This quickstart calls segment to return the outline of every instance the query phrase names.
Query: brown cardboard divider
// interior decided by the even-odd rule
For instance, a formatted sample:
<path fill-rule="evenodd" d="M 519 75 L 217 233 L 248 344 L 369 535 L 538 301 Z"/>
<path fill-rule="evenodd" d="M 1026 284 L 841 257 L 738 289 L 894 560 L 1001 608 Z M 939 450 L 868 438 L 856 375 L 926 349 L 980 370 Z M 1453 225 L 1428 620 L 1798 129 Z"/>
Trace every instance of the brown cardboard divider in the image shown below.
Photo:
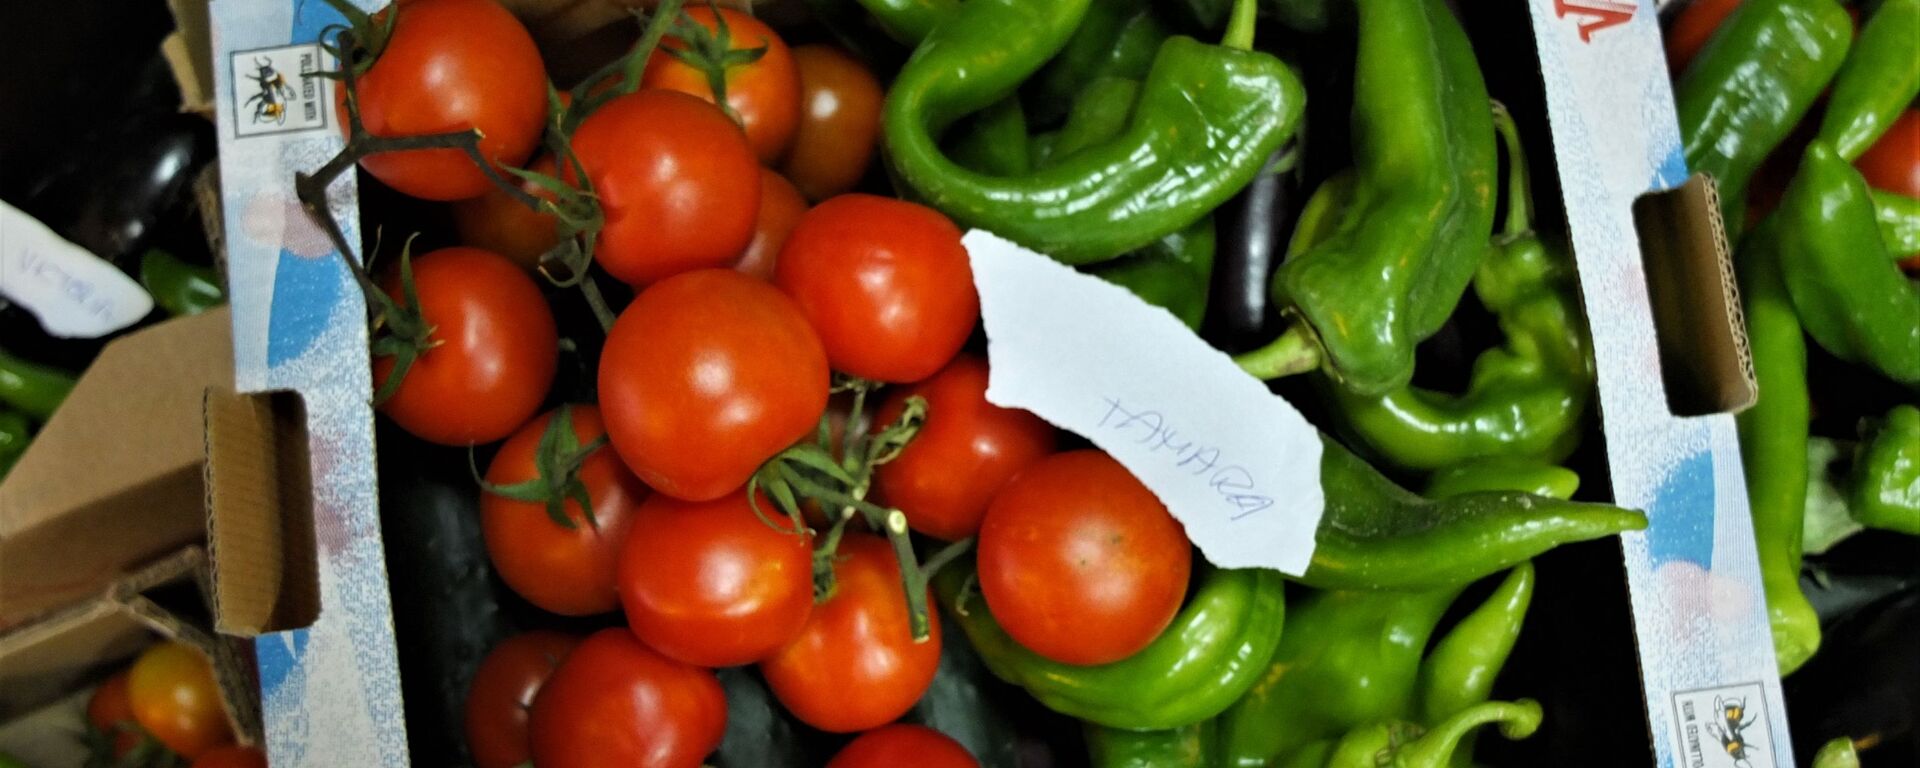
<path fill-rule="evenodd" d="M 1676 189 L 1642 195 L 1634 202 L 1633 213 L 1642 252 L 1660 355 L 1662 375 L 1670 409 L 1677 417 L 1739 412 L 1754 404 L 1757 394 L 1750 352 L 1716 188 L 1709 176 L 1697 174 Z"/>
<path fill-rule="evenodd" d="M 222 633 L 245 637 L 312 625 L 320 610 L 306 415 L 303 399 L 292 391 L 235 394 L 209 390 L 204 401 L 206 445 L 206 502 L 216 627 Z"/>

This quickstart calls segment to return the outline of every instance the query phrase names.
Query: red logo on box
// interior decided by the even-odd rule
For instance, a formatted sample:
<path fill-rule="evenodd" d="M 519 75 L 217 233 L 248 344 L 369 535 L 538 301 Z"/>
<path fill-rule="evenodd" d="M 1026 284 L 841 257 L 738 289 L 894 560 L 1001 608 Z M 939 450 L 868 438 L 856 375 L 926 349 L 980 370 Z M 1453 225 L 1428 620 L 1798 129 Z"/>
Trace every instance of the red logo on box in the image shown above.
<path fill-rule="evenodd" d="M 1596 32 L 1628 22 L 1637 11 L 1637 5 L 1609 0 L 1555 0 L 1556 15 L 1560 18 L 1573 17 L 1578 24 L 1578 30 L 1583 43 L 1591 42 L 1591 38 Z"/>

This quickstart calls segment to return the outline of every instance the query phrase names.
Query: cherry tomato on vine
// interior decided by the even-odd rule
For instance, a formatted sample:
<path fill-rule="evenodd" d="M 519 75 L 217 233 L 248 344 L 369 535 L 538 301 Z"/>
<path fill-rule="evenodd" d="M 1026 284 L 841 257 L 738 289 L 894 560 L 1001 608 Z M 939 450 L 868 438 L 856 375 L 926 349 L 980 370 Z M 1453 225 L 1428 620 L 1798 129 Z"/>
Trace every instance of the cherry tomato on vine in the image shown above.
<path fill-rule="evenodd" d="M 400 137 L 478 129 L 480 153 L 495 163 L 512 166 L 523 164 L 537 147 L 547 116 L 547 86 L 543 62 L 529 33 L 512 14 L 493 0 L 412 0 L 389 7 L 399 15 L 379 56 L 356 84 L 360 115 L 367 130 L 375 136 Z M 471 158 L 459 149 L 411 150 L 370 155 L 359 162 L 371 175 L 400 192 L 423 199 L 449 201 L 478 196 L 493 184 Z M 345 85 L 335 85 L 336 109 L 345 116 Z M 376 28 L 385 23 L 383 14 L 373 21 Z M 339 120 L 344 132 L 349 121 Z"/>
<path fill-rule="evenodd" d="M 676 662 L 650 649 L 625 628 L 599 630 L 580 643 L 540 689 L 531 708 L 530 723 L 533 763 L 541 768 L 694 768 L 717 747 L 723 734 L 727 711 L 724 691 L 712 671 Z"/>
<path fill-rule="evenodd" d="M 436 250 L 411 261 L 420 311 L 437 345 L 423 352 L 406 373 L 400 385 L 379 408 L 410 434 L 446 446 L 488 443 L 505 438 L 537 412 L 551 385 L 558 359 L 557 331 L 551 310 L 531 277 L 506 258 L 477 248 L 457 247 Z M 376 357 L 372 373 L 378 390 L 395 368 L 393 357 Z M 384 281 L 383 288 L 397 301 L 404 300 L 398 275 Z"/>
<path fill-rule="evenodd" d="M 558 240 L 557 221 L 553 215 L 530 208 L 495 185 L 491 185 L 479 196 L 453 203 L 450 208 L 456 231 L 462 244 L 498 253 L 529 271 L 537 269 L 541 257 L 555 246 Z M 528 166 L 530 170 L 551 176 L 556 172 L 551 157 L 543 156 Z M 528 194 L 538 197 L 552 197 L 532 181 L 519 180 L 518 187 Z"/>
<path fill-rule="evenodd" d="M 778 33 L 757 18 L 732 8 L 720 8 L 717 16 L 726 23 L 728 39 L 724 54 L 717 48 L 719 23 L 712 7 L 689 5 L 683 14 L 704 29 L 715 50 L 705 51 L 676 36 L 668 36 L 650 59 L 643 78 L 643 87 L 676 90 L 710 101 L 715 97 L 704 65 L 683 60 L 681 56 L 706 57 L 715 65 L 723 67 L 727 107 L 738 117 L 759 161 L 770 164 L 779 159 L 792 141 L 800 115 L 800 82 L 793 55 Z M 765 50 L 749 62 L 750 51 L 761 48 Z M 713 60 L 727 58 L 739 59 L 738 63 Z"/>
<path fill-rule="evenodd" d="M 1181 527 L 1155 495 L 1114 459 L 1095 449 L 1055 454 L 1027 468 L 1002 488 L 991 503 L 979 532 L 977 561 L 980 588 L 993 615 L 1015 640 L 1042 656 L 1067 664 L 1096 665 L 1125 659 L 1151 643 L 1173 619 L 1184 598 L 1191 567 L 1191 546 Z"/>
<path fill-rule="evenodd" d="M 770 285 L 732 270 L 716 269 L 680 274 L 643 290 L 622 313 L 604 342 L 598 374 L 600 404 L 614 448 L 641 479 L 658 492 L 695 502 L 715 499 L 740 489 L 763 463 L 813 431 L 825 409 L 831 377 L 818 336 L 792 301 Z"/>
<path fill-rule="evenodd" d="M 641 286 L 693 269 L 728 266 L 740 256 L 754 234 L 760 194 L 759 165 L 739 126 L 712 104 L 687 94 L 659 89 L 647 89 L 611 100 L 580 123 L 571 143 L 606 217 L 595 248 L 595 259 L 608 273 L 630 285 Z"/>
<path fill-rule="evenodd" d="M 839 544 L 835 566 L 836 586 L 831 597 L 817 605 L 798 639 L 760 663 L 760 669 L 779 701 L 800 720 L 822 730 L 845 733 L 875 728 L 901 717 L 924 695 L 936 674 L 941 646 L 938 613 L 930 612 L 931 637 L 915 644 L 899 566 L 888 540 L 871 534 L 847 533 Z"/>
<path fill-rule="evenodd" d="M 1920 109 L 1910 108 L 1903 113 L 1879 140 L 1856 161 L 1856 165 L 1872 187 L 1885 191 L 1920 198 Z"/>
<path fill-rule="evenodd" d="M 898 768 L 905 765 L 920 768 L 979 768 L 980 764 L 965 747 L 944 733 L 925 726 L 901 723 L 884 726 L 864 733 L 842 748 L 827 764 L 827 768 Z"/>
<path fill-rule="evenodd" d="M 876 77 L 848 53 L 828 45 L 802 45 L 791 51 L 799 73 L 801 111 L 793 142 L 781 164 L 781 171 L 808 199 L 817 202 L 851 190 L 862 180 L 874 155 L 880 128 L 884 92 Z"/>
<path fill-rule="evenodd" d="M 865 194 L 847 194 L 827 200 L 807 212 L 789 236 L 775 264 L 776 284 L 795 300 L 819 334 L 835 371 L 882 382 L 912 382 L 928 377 L 945 365 L 967 340 L 980 314 L 968 256 L 957 227 L 941 213 L 917 204 Z"/>
<path fill-rule="evenodd" d="M 761 201 L 754 235 L 745 252 L 733 266 L 736 270 L 768 282 L 773 280 L 777 256 L 789 235 L 808 208 L 807 201 L 790 182 L 772 170 L 762 168 L 761 173 Z"/>
<path fill-rule="evenodd" d="M 122 671 L 109 678 L 98 687 L 89 699 L 87 710 L 88 721 L 92 729 L 111 736 L 113 756 L 118 757 L 132 750 L 141 741 L 141 733 L 133 711 L 132 702 L 128 692 L 128 672 Z"/>
<path fill-rule="evenodd" d="M 192 760 L 212 748 L 232 743 L 233 737 L 209 659 L 199 651 L 176 642 L 162 642 L 144 651 L 128 671 L 127 691 L 135 719 L 144 730 L 173 752 Z"/>
<path fill-rule="evenodd" d="M 630 627 L 644 643 L 665 655 L 688 664 L 707 667 L 735 666 L 755 662 L 792 641 L 800 632 L 813 608 L 812 543 L 810 536 L 769 525 L 756 515 L 743 489 L 708 502 L 688 502 L 658 494 L 642 505 L 619 561 L 619 591 Z M 759 507 L 775 521 L 787 522 L 763 495 Z"/>
<path fill-rule="evenodd" d="M 191 768 L 268 768 L 267 759 L 263 751 L 256 747 L 234 745 L 217 748 L 203 754 L 191 764 Z"/>
<path fill-rule="evenodd" d="M 581 639 L 553 631 L 532 631 L 504 639 L 491 650 L 476 669 L 467 693 L 464 718 L 468 745 L 477 768 L 515 768 L 530 760 L 529 712 L 537 693 Z"/>
<path fill-rule="evenodd" d="M 512 590 L 541 609 L 561 615 L 582 616 L 608 612 L 618 607 L 615 574 L 622 546 L 630 531 L 636 510 L 650 491 L 630 472 L 611 448 L 603 446 L 582 460 L 577 477 L 592 503 L 592 517 L 563 490 L 564 513 L 573 526 L 566 528 L 552 518 L 544 502 L 513 499 L 490 491 L 481 493 L 481 530 L 495 570 Z M 542 439 L 558 411 L 531 420 L 503 444 L 489 466 L 485 479 L 488 486 L 503 487 L 541 479 L 538 453 Z M 574 435 L 562 450 L 577 450 L 606 435 L 599 409 L 588 405 L 572 405 L 568 411 Z M 562 479 L 548 478 L 550 486 Z"/>
<path fill-rule="evenodd" d="M 992 496 L 1020 470 L 1055 451 L 1055 433 L 1048 423 L 1027 411 L 1001 408 L 985 401 L 989 366 L 979 358 L 962 353 L 932 377 L 909 387 L 892 389 L 874 418 L 878 425 L 894 424 L 911 396 L 920 396 L 927 402 L 927 416 L 914 439 L 897 457 L 875 470 L 874 487 L 877 498 L 905 512 L 913 530 L 951 542 L 976 534 Z"/>

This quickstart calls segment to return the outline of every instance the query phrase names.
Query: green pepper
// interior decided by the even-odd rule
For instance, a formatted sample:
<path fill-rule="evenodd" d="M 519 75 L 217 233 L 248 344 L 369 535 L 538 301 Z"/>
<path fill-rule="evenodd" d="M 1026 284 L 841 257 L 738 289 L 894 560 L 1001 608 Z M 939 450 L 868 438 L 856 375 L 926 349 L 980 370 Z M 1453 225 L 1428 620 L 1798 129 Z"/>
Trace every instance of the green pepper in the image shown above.
<path fill-rule="evenodd" d="M 1527 171 L 1516 125 L 1496 103 L 1495 122 L 1510 158 L 1507 217 L 1503 231 L 1474 272 L 1473 288 L 1484 306 L 1496 317 L 1508 340 L 1505 346 L 1486 351 L 1476 360 L 1466 391 L 1458 395 L 1404 385 L 1378 395 L 1361 395 L 1336 385 L 1327 388 L 1346 427 L 1376 455 L 1402 468 L 1428 470 L 1470 460 L 1489 458 L 1564 459 L 1576 446 L 1593 387 L 1595 374 L 1571 257 L 1547 247 L 1532 231 Z"/>
<path fill-rule="evenodd" d="M 889 157 L 901 180 L 919 197 L 966 227 L 982 227 L 1074 266 L 1101 261 L 1132 251 L 1192 225 L 1257 175 L 1269 154 L 1295 132 L 1303 106 L 1304 90 L 1289 68 L 1272 55 L 1244 49 L 1251 30 L 1235 27 L 1234 46 L 1211 45 L 1176 35 L 1162 44 L 1140 89 L 1139 101 L 1126 131 L 1116 139 L 1024 176 L 990 177 L 957 166 L 940 151 L 936 138 L 960 118 L 1004 98 L 1063 46 L 1086 12 L 1088 0 L 968 0 L 954 17 L 934 28 L 897 75 L 885 103 L 884 130 Z"/>
<path fill-rule="evenodd" d="M 1172 729 L 1204 721 L 1222 711 L 1256 681 L 1280 640 L 1284 614 L 1283 583 L 1278 573 L 1267 569 L 1209 569 L 1199 576 L 1199 587 L 1166 630 L 1143 650 L 1121 661 L 1099 666 L 1078 666 L 1051 661 L 1023 647 L 999 626 L 982 601 L 971 600 L 966 587 L 975 572 L 971 560 L 961 560 L 940 570 L 934 586 L 952 621 L 958 622 L 991 672 L 1002 679 L 1023 688 L 1048 708 L 1105 727 L 1136 730 Z"/>
<path fill-rule="evenodd" d="M 880 28 L 896 41 L 909 46 L 916 45 L 927 36 L 932 29 L 955 14 L 961 4 L 960 0 L 857 0 L 871 15 Z"/>
<path fill-rule="evenodd" d="M 1814 653 L 1820 642 L 1819 618 L 1800 587 L 1803 532 L 1809 476 L 1808 459 L 1810 400 L 1807 385 L 1806 350 L 1801 326 L 1781 277 L 1778 255 L 1777 220 L 1770 217 L 1743 241 L 1737 265 L 1756 386 L 1760 394 L 1754 405 L 1736 416 L 1757 552 L 1778 666 L 1783 675 L 1796 669 Z"/>
<path fill-rule="evenodd" d="M 75 378 L 66 372 L 17 358 L 0 349 L 0 403 L 15 409 L 40 422 L 45 422 L 75 386 Z"/>
<path fill-rule="evenodd" d="M 1263 766 L 1313 741 L 1330 738 L 1373 721 L 1404 719 L 1412 715 L 1414 689 L 1426 641 L 1460 589 L 1452 588 L 1417 592 L 1365 591 L 1320 591 L 1296 600 L 1293 615 L 1265 674 L 1219 720 L 1223 766 Z"/>
<path fill-rule="evenodd" d="M 1147 7 L 1147 0 L 1093 0 L 1085 17 L 1058 54 L 1021 87 L 1023 103 L 1035 124 L 1051 126 L 1058 123 L 1090 84 L 1102 78 L 1119 78 L 1137 82 L 1146 76 L 1156 52 L 1170 33 Z"/>
<path fill-rule="evenodd" d="M 1191 329 L 1197 329 L 1206 312 L 1211 280 L 1215 242 L 1213 219 L 1209 215 L 1185 230 L 1173 234 L 1133 254 L 1097 265 L 1089 271 L 1107 281 L 1125 287 L 1146 302 L 1166 309 Z"/>
<path fill-rule="evenodd" d="M 1037 164 L 1036 168 L 1048 168 L 1070 159 L 1085 151 L 1107 143 L 1123 134 L 1131 118 L 1139 93 L 1139 83 L 1131 79 L 1112 77 L 1092 80 L 1072 99 L 1066 122 L 1057 133 L 1043 162 Z"/>
<path fill-rule="evenodd" d="M 1864 178 L 1827 143 L 1816 140 L 1809 145 L 1798 172 L 1787 188 L 1776 214 L 1780 271 L 1803 327 L 1820 345 L 1841 359 L 1870 365 L 1898 382 L 1920 385 L 1920 290 L 1905 278 L 1881 241 L 1872 199 Z"/>
<path fill-rule="evenodd" d="M 1321 481 L 1327 498 L 1312 559 L 1300 583 L 1323 589 L 1426 589 L 1462 585 L 1524 562 L 1560 544 L 1609 536 L 1627 530 L 1643 530 L 1647 522 L 1643 514 L 1608 505 L 1573 502 L 1508 491 L 1480 491 L 1439 500 L 1426 500 L 1399 487 L 1334 440 L 1323 439 Z"/>
<path fill-rule="evenodd" d="M 1814 757 L 1812 768 L 1860 768 L 1860 761 L 1856 745 L 1852 739 L 1843 736 L 1833 739 L 1822 745 Z"/>
<path fill-rule="evenodd" d="M 1173 729 L 1142 731 L 1117 729 L 1091 724 L 1085 726 L 1085 738 L 1088 747 L 1090 768 L 1210 768 L 1217 764 L 1215 729 L 1213 719 Z"/>
<path fill-rule="evenodd" d="M 1902 259 L 1920 253 L 1920 199 L 1900 194 L 1878 190 L 1870 190 L 1883 244 L 1891 258 Z"/>
<path fill-rule="evenodd" d="M 1673 86 L 1686 163 L 1693 171 L 1711 174 L 1717 181 L 1721 200 L 1729 202 L 1722 216 L 1733 226 L 1743 221 L 1736 209 L 1754 172 L 1802 119 L 1843 64 L 1851 42 L 1852 20 L 1836 0 L 1745 0 L 1728 15 Z"/>
<path fill-rule="evenodd" d="M 211 268 L 187 264 L 168 252 L 157 248 L 148 250 L 142 257 L 139 272 L 139 280 L 163 311 L 173 316 L 194 315 L 225 304 L 225 296 L 218 274 Z"/>
<path fill-rule="evenodd" d="M 1275 344 L 1317 351 L 1320 366 L 1345 387 L 1361 395 L 1381 395 L 1411 380 L 1415 345 L 1438 330 L 1453 312 L 1486 248 L 1494 210 L 1493 179 L 1496 168 L 1493 127 L 1485 85 L 1463 28 L 1443 0 L 1355 0 L 1359 27 L 1352 127 L 1354 170 L 1314 194 L 1341 198 L 1338 204 L 1321 206 L 1338 212 L 1324 236 L 1283 263 L 1272 278 L 1273 299 L 1297 324 Z M 1302 334 L 1316 339 L 1309 348 L 1299 341 Z"/>
<path fill-rule="evenodd" d="M 1523 699 L 1516 702 L 1488 702 L 1476 705 L 1426 729 L 1416 724 L 1403 722 L 1376 723 L 1350 732 L 1334 745 L 1324 768 L 1441 768 L 1450 764 L 1463 738 L 1482 725 L 1498 723 L 1503 737 L 1512 740 L 1527 738 L 1539 728 L 1543 715 L 1540 705 L 1533 700 Z"/>
<path fill-rule="evenodd" d="M 1860 158 L 1920 94 L 1920 0 L 1882 0 L 1867 20 L 1833 83 L 1817 138 L 1832 145 L 1840 156 L 1850 161 Z"/>
<path fill-rule="evenodd" d="M 1441 468 L 1430 477 L 1424 493 L 1429 498 L 1443 498 L 1478 491 L 1517 491 L 1561 499 L 1570 498 L 1579 486 L 1580 478 L 1577 473 L 1560 466 L 1538 463 L 1511 461 L 1477 461 Z"/>
<path fill-rule="evenodd" d="M 1496 678 L 1508 659 L 1521 631 L 1535 586 L 1535 573 L 1531 563 L 1524 563 L 1514 569 L 1482 604 L 1447 632 L 1428 655 L 1421 668 L 1417 698 L 1419 722 L 1439 723 L 1489 699 Z M 1464 767 L 1470 763 L 1473 736 L 1464 736 L 1451 765 Z"/>
<path fill-rule="evenodd" d="M 12 467 L 24 453 L 31 439 L 30 424 L 25 416 L 16 412 L 0 409 L 0 479 L 3 479 Z"/>
<path fill-rule="evenodd" d="M 1871 425 L 1860 446 L 1853 468 L 1853 485 L 1850 502 L 1851 513 L 1861 525 L 1920 536 L 1920 407 L 1904 404 L 1895 407 L 1882 419 Z"/>
<path fill-rule="evenodd" d="M 950 149 L 950 157 L 957 164 L 972 171 L 993 176 L 1014 176 L 1029 173 L 1036 159 L 1030 155 L 1027 121 L 1020 100 L 1008 97 L 969 117 Z"/>
<path fill-rule="evenodd" d="M 1284 25 L 1299 32 L 1320 32 L 1327 28 L 1334 15 L 1331 0 L 1264 0 L 1261 4 L 1263 13 L 1279 20 Z"/>

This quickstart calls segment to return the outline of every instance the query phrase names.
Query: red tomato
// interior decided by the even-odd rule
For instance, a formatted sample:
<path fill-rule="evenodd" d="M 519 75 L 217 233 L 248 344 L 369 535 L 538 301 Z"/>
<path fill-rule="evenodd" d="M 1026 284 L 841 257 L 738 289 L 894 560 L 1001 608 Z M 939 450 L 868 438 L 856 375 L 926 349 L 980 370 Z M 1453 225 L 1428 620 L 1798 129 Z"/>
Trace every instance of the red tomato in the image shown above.
<path fill-rule="evenodd" d="M 465 700 L 465 726 L 468 744 L 477 768 L 515 768 L 530 760 L 529 711 L 539 690 L 578 643 L 580 638 L 552 631 L 532 631 L 505 639 L 493 648 L 476 669 Z"/>
<path fill-rule="evenodd" d="M 913 529 L 950 542 L 974 535 L 995 492 L 1022 469 L 1054 451 L 1056 440 L 1050 424 L 1027 411 L 996 407 L 984 399 L 989 376 L 986 361 L 963 353 L 932 377 L 910 387 L 892 390 L 874 418 L 879 429 L 896 422 L 910 396 L 922 396 L 927 402 L 927 417 L 915 438 L 893 461 L 878 466 L 873 483 L 878 498 L 906 513 Z"/>
<path fill-rule="evenodd" d="M 128 671 L 127 688 L 134 717 L 142 728 L 169 749 L 185 758 L 193 759 L 213 748 L 231 743 L 233 737 L 210 662 L 202 652 L 176 642 L 162 642 L 144 651 Z"/>
<path fill-rule="evenodd" d="M 791 713 L 807 724 L 831 732 L 853 732 L 882 726 L 904 715 L 925 693 L 936 674 L 941 648 L 938 612 L 930 612 L 931 638 L 915 644 L 898 562 L 888 541 L 872 534 L 847 533 L 838 547 L 835 592 L 816 608 L 798 638 L 759 664 L 770 688 Z"/>
<path fill-rule="evenodd" d="M 728 26 L 730 52 L 764 48 L 764 53 L 754 62 L 725 67 L 726 105 L 738 116 L 747 138 L 762 163 L 776 162 L 791 142 L 800 116 L 800 82 L 792 52 L 773 29 L 753 16 L 731 8 L 721 8 L 718 15 Z M 656 51 L 648 63 L 642 82 L 643 87 L 668 89 L 687 93 L 711 102 L 714 97 L 706 71 L 681 60 L 663 50 Z M 683 14 L 712 33 L 719 29 L 713 8 L 689 5 Z M 686 50 L 684 41 L 671 36 L 661 41 L 662 48 Z"/>
<path fill-rule="evenodd" d="M 477 248 L 456 247 L 437 250 L 414 259 L 412 267 L 422 315 L 437 346 L 420 354 L 393 395 L 379 407 L 401 427 L 419 438 L 446 445 L 488 443 L 505 438 L 534 415 L 546 396 L 557 366 L 558 346 L 555 320 L 538 287 L 527 274 L 503 257 Z M 381 356 L 372 362 L 376 390 L 393 371 L 395 358 Z M 398 301 L 402 296 L 400 281 L 395 274 L 384 281 L 384 289 Z"/>
<path fill-rule="evenodd" d="M 536 695 L 530 714 L 533 763 L 541 768 L 696 768 L 720 743 L 726 719 L 726 698 L 718 679 L 709 671 L 676 662 L 648 648 L 626 629 L 615 628 L 598 631 L 576 647 Z"/>
<path fill-rule="evenodd" d="M 623 312 L 606 339 L 597 376 L 601 405 L 612 442 L 628 465 L 656 491 L 692 501 L 712 500 L 739 489 L 764 462 L 813 431 L 825 408 L 831 377 L 819 339 L 793 302 L 770 285 L 730 270 L 704 270 L 675 276 L 643 291 Z"/>
<path fill-rule="evenodd" d="M 480 152 L 495 163 L 512 166 L 522 165 L 537 147 L 547 116 L 547 86 L 542 59 L 529 33 L 512 14 L 492 0 L 413 0 L 393 6 L 400 15 L 378 60 L 356 83 L 360 112 L 365 128 L 375 136 L 401 137 L 478 129 Z M 374 177 L 404 194 L 426 199 L 448 201 L 478 196 L 492 183 L 467 154 L 455 148 L 380 153 L 361 159 L 361 165 Z M 343 132 L 347 127 L 344 86 L 336 86 L 336 104 Z"/>
<path fill-rule="evenodd" d="M 1883 136 L 1857 160 L 1856 164 L 1870 185 L 1881 190 L 1913 197 L 1920 197 L 1920 109 L 1910 108 L 1901 115 Z"/>
<path fill-rule="evenodd" d="M 769 169 L 761 169 L 761 201 L 754 235 L 745 252 L 733 266 L 736 270 L 768 282 L 773 280 L 777 256 L 791 232 L 808 208 L 807 200 L 783 177 Z"/>
<path fill-rule="evenodd" d="M 137 746 L 141 739 L 141 733 L 133 711 L 132 702 L 128 692 L 128 673 L 123 671 L 114 675 L 101 684 L 89 699 L 87 710 L 88 722 L 93 729 L 112 736 L 114 757 L 122 756 Z"/>
<path fill-rule="evenodd" d="M 824 45 L 802 45 L 791 51 L 799 73 L 801 113 L 794 139 L 780 170 L 809 199 L 817 202 L 851 190 L 861 181 L 873 156 L 880 129 L 884 92 L 875 76 L 850 55 L 837 48 Z"/>
<path fill-rule="evenodd" d="M 754 513 L 744 489 L 711 501 L 694 503 L 657 495 L 641 506 L 633 533 L 622 551 L 619 570 L 619 590 L 629 625 L 641 640 L 664 655 L 689 664 L 708 667 L 734 666 L 755 662 L 792 641 L 801 631 L 813 607 L 811 537 L 767 525 Z M 761 509 L 774 520 L 786 521 L 768 499 L 760 498 Z"/>
<path fill-rule="evenodd" d="M 1682 72 L 1703 47 L 1725 19 L 1739 4 L 1742 0 L 1691 0 L 1665 32 L 1666 50 L 1670 68 L 1675 73 Z"/>
<path fill-rule="evenodd" d="M 1114 459 L 1096 450 L 1079 450 L 1054 455 L 1027 468 L 1001 489 L 989 507 L 978 538 L 979 583 L 989 609 L 1011 637 L 1036 653 L 1065 664 L 1096 665 L 1125 659 L 1151 643 L 1173 619 L 1185 595 L 1191 561 L 1190 545 L 1178 523 L 1154 494 Z"/>
<path fill-rule="evenodd" d="M 240 746 L 235 745 L 217 748 L 203 754 L 191 764 L 191 768 L 268 768 L 268 762 L 265 754 L 258 747 Z"/>
<path fill-rule="evenodd" d="M 599 199 L 606 220 L 595 249 L 595 260 L 616 278 L 638 287 L 692 269 L 727 266 L 738 258 L 753 236 L 760 197 L 759 165 L 739 126 L 713 105 L 679 92 L 651 89 L 611 100 L 581 123 L 571 144 Z"/>
<path fill-rule="evenodd" d="M 613 450 L 602 447 L 582 461 L 578 476 L 594 506 L 591 521 L 575 500 L 567 499 L 564 512 L 575 525 L 570 530 L 552 520 L 544 503 L 514 500 L 494 493 L 481 494 L 482 530 L 493 566 L 510 588 L 539 608 L 562 615 L 581 616 L 609 612 L 618 606 L 615 578 L 618 557 L 640 502 L 648 496 L 648 489 L 627 469 Z M 528 422 L 503 445 L 488 468 L 486 482 L 495 486 L 507 486 L 540 478 L 535 454 L 555 411 Z M 569 409 L 576 444 L 583 446 L 605 435 L 599 408 L 576 404 Z"/>
<path fill-rule="evenodd" d="M 979 303 L 961 233 L 944 215 L 922 205 L 870 195 L 850 194 L 827 200 L 806 213 L 790 235 L 776 263 L 776 284 L 796 301 L 821 336 L 832 368 L 854 376 L 885 382 L 914 382 L 931 375 L 951 359 L 968 338 L 979 315 Z"/>
<path fill-rule="evenodd" d="M 555 216 L 531 209 L 495 185 L 490 185 L 481 195 L 451 204 L 450 209 L 460 243 L 501 254 L 529 271 L 537 269 L 541 257 L 555 246 L 559 240 Z M 549 175 L 556 173 L 551 158 L 543 156 L 530 165 L 530 170 Z M 521 190 L 536 197 L 551 198 L 550 194 L 532 181 L 521 180 L 518 185 Z"/>
<path fill-rule="evenodd" d="M 828 763 L 827 768 L 899 768 L 906 765 L 921 768 L 979 768 L 980 764 L 963 745 L 941 732 L 924 726 L 909 724 L 892 724 L 868 731 L 846 745 Z"/>

